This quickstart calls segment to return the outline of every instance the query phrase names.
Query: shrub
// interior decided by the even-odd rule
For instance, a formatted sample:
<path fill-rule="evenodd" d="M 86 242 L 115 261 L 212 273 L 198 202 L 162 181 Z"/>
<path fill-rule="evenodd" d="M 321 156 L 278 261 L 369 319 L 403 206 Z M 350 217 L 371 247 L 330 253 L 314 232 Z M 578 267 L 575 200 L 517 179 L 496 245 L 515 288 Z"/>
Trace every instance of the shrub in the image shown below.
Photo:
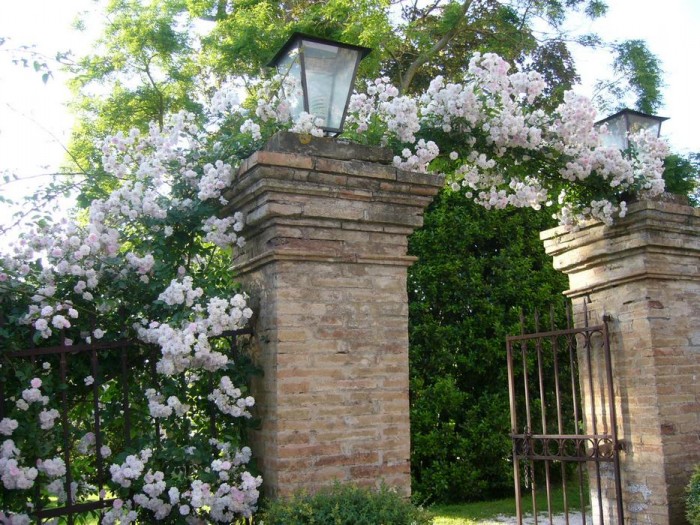
<path fill-rule="evenodd" d="M 686 516 L 690 525 L 700 525 L 700 465 L 697 465 L 687 487 L 686 508 Z"/>
<path fill-rule="evenodd" d="M 260 521 L 266 525 L 304 525 L 308 524 L 329 525 L 428 525 L 432 523 L 432 516 L 426 511 L 413 505 L 398 494 L 385 486 L 376 491 L 351 485 L 336 483 L 332 487 L 311 495 L 305 492 L 298 493 L 290 498 L 277 500 L 270 503 L 262 514 Z"/>
<path fill-rule="evenodd" d="M 539 238 L 539 232 L 555 225 L 551 217 L 533 210 L 486 210 L 470 201 L 466 196 L 448 189 L 441 192 L 426 212 L 424 226 L 409 239 L 409 253 L 419 259 L 408 271 L 411 425 L 411 460 L 413 501 L 423 503 L 455 503 L 512 496 L 513 479 L 512 452 L 507 372 L 504 346 L 506 336 L 519 333 L 520 309 L 530 316 L 535 310 L 547 312 L 551 303 L 569 286 L 566 276 L 556 271 Z"/>

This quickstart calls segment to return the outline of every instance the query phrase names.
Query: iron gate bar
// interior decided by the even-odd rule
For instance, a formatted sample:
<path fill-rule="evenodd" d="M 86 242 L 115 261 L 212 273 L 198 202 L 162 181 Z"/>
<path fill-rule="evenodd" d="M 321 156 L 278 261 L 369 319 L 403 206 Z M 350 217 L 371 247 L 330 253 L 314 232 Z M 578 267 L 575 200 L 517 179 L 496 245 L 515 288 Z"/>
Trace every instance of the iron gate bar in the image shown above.
<path fill-rule="evenodd" d="M 588 397 L 591 404 L 591 418 L 593 434 L 597 434 L 597 415 L 595 405 L 595 400 L 592 367 L 591 344 L 591 332 L 586 332 L 583 334 L 584 340 L 584 348 L 586 352 L 586 357 L 588 373 L 589 393 Z M 600 468 L 595 468 L 596 478 L 596 485 L 600 516 L 600 524 L 604 525 L 604 521 L 602 509 L 602 494 Z M 584 326 L 588 328 L 588 316 L 586 310 L 586 304 L 584 300 Z M 601 331 L 605 328 L 601 327 Z"/>
<path fill-rule="evenodd" d="M 67 389 L 61 389 L 61 414 L 64 462 L 66 470 L 65 479 L 66 503 L 66 507 L 72 507 L 73 503 L 71 463 L 70 450 L 70 433 L 68 423 L 68 412 Z M 67 352 L 60 353 L 60 374 L 61 384 L 67 384 Z M 68 525 L 73 525 L 74 521 L 73 514 L 68 514 Z M 65 338 L 62 337 L 63 342 L 65 348 Z"/>
<path fill-rule="evenodd" d="M 530 432 L 531 426 L 531 408 L 528 384 L 527 361 L 527 340 L 520 340 L 521 351 L 521 355 L 523 366 L 523 379 L 525 396 L 527 425 L 525 428 L 525 432 Z M 534 460 L 530 457 L 530 469 L 531 477 L 530 481 L 532 485 L 531 495 L 532 501 L 534 521 L 534 525 L 538 525 L 538 518 L 536 496 L 535 485 L 536 487 L 536 481 L 534 475 Z M 521 311 L 520 321 L 521 319 L 521 331 L 524 331 L 524 319 Z"/>
<path fill-rule="evenodd" d="M 596 332 L 594 331 L 602 332 L 605 325 L 596 325 L 596 326 L 576 328 L 555 330 L 531 334 L 525 334 L 510 336 L 506 338 L 507 342 L 517 342 L 528 341 L 539 338 L 540 339 L 550 339 L 553 337 L 557 337 L 571 335 L 585 334 L 589 332 Z"/>
<path fill-rule="evenodd" d="M 94 350 L 99 351 L 111 350 L 121 348 L 129 345 L 129 342 L 122 341 L 106 342 L 102 343 L 80 344 L 65 346 L 60 345 L 47 347 L 40 347 L 4 353 L 4 355 L 10 358 L 21 357 L 35 357 L 67 353 L 71 354 Z M 132 345 L 138 344 L 135 341 Z"/>
<path fill-rule="evenodd" d="M 550 434 L 510 434 L 515 443 L 519 457 L 530 458 L 540 460 L 549 460 L 565 462 L 585 462 L 589 461 L 606 462 L 613 462 L 613 440 L 612 435 L 604 435 L 560 434 L 556 435 Z M 563 450 L 567 441 L 573 442 L 575 451 L 584 451 L 576 454 L 543 454 L 530 451 L 535 450 L 532 442 L 543 442 L 541 450 L 549 450 L 548 445 L 552 442 L 557 443 L 557 450 Z M 584 449 L 588 441 L 592 444 L 593 454 L 587 454 Z M 601 448 L 604 453 L 600 454 L 601 444 L 608 445 Z"/>
<path fill-rule="evenodd" d="M 579 433 L 578 421 L 582 420 L 579 413 L 580 399 L 577 395 L 577 389 L 578 381 L 576 364 L 577 360 L 575 342 L 575 335 L 567 335 L 567 345 L 570 367 L 569 366 L 570 373 L 572 400 L 572 406 L 574 414 L 574 422 L 575 420 L 574 431 L 578 436 Z M 577 470 L 579 485 L 579 505 L 581 509 L 585 509 L 586 496 L 584 492 L 584 476 L 582 464 L 578 464 Z M 568 302 L 566 308 L 566 325 L 568 330 L 574 328 L 573 323 L 573 314 L 571 306 Z M 586 525 L 586 513 L 582 511 L 582 525 Z M 586 307 L 584 303 L 584 311 L 587 312 Z"/>
<path fill-rule="evenodd" d="M 570 377 L 571 383 L 572 403 L 574 415 L 574 422 L 581 421 L 579 411 L 580 402 L 577 396 L 577 370 L 574 366 L 570 366 Z M 585 509 L 584 478 L 582 465 L 578 465 L 577 471 L 579 484 L 579 507 Z M 575 345 L 573 343 L 575 339 L 575 335 L 567 335 L 567 346 L 570 364 L 577 363 L 575 352 Z M 573 315 L 571 307 L 567 303 L 566 312 L 566 321 L 567 329 L 573 328 Z M 582 525 L 586 525 L 586 514 L 582 511 Z M 574 427 L 575 434 L 579 434 L 579 430 L 577 422 Z"/>
<path fill-rule="evenodd" d="M 544 382 L 544 373 L 542 361 L 542 339 L 536 339 L 536 347 L 538 370 L 540 398 L 543 401 L 545 397 Z M 549 462 L 545 462 L 545 478 L 547 499 L 548 511 L 550 523 L 553 521 L 552 514 L 551 487 L 550 466 Z M 547 423 L 546 410 L 542 409 L 541 412 L 541 421 L 543 430 L 548 428 Z M 535 330 L 539 332 L 539 315 L 537 311 L 535 311 Z M 524 327 L 524 320 L 521 316 L 521 327 Z"/>
<path fill-rule="evenodd" d="M 120 360 L 122 376 L 122 405 L 124 413 L 124 431 L 125 445 L 128 449 L 131 445 L 131 414 L 129 401 L 128 382 L 128 355 L 127 348 L 123 346 L 120 356 Z"/>
<path fill-rule="evenodd" d="M 95 446 L 97 451 L 102 450 L 103 442 L 101 421 L 99 407 L 99 373 L 97 355 L 96 350 L 91 350 L 90 355 L 90 364 L 91 374 L 94 379 L 92 384 L 93 410 L 95 416 L 94 431 L 96 438 L 96 442 Z M 97 485 L 98 493 L 102 492 L 104 479 L 104 472 L 103 457 L 101 453 L 96 453 L 97 472 Z"/>
<path fill-rule="evenodd" d="M 557 430 L 560 435 L 564 434 L 563 420 L 561 410 L 560 387 L 559 381 L 558 344 L 556 337 L 552 342 L 553 346 L 554 370 L 555 390 L 557 410 Z M 563 492 L 563 500 L 565 515 L 565 519 L 566 525 L 570 525 L 568 516 L 569 512 L 567 489 L 566 470 L 564 461 L 560 463 Z M 553 305 L 550 305 L 550 331 L 555 331 L 555 314 Z"/>
<path fill-rule="evenodd" d="M 518 523 L 522 524 L 522 496 L 520 484 L 521 474 L 525 475 L 531 486 L 534 524 L 538 522 L 535 470 L 536 462 L 543 462 L 549 519 L 552 524 L 551 473 L 549 464 L 553 461 L 560 461 L 561 467 L 565 516 L 568 525 L 569 508 L 566 490 L 566 462 L 577 464 L 579 483 L 579 496 L 582 512 L 583 525 L 586 524 L 583 465 L 594 464 L 600 525 L 605 525 L 600 464 L 613 463 L 616 506 L 618 522 L 622 524 L 624 519 L 621 487 L 619 454 L 623 447 L 618 438 L 611 356 L 607 323 L 609 319 L 604 315 L 602 324 L 590 326 L 587 305 L 583 302 L 584 327 L 571 328 L 572 311 L 567 307 L 567 329 L 554 330 L 554 314 L 550 311 L 550 331 L 539 332 L 539 313 L 534 314 L 535 333 L 524 334 L 525 319 L 521 312 L 521 335 L 506 337 L 509 392 L 510 396 L 513 458 Z M 597 379 L 608 384 L 598 394 L 607 397 L 607 417 L 602 418 L 603 432 L 598 431 L 599 423 L 596 411 L 595 388 L 593 380 L 593 355 L 594 340 L 601 343 L 606 377 Z M 568 354 L 574 419 L 574 434 L 565 434 L 563 423 L 559 357 Z M 551 354 L 553 359 L 557 433 L 549 433 L 547 391 L 545 384 L 544 359 Z M 514 367 L 517 342 L 520 343 L 522 385 L 526 420 L 522 432 L 518 432 L 518 409 L 516 395 L 516 375 Z M 588 390 L 591 432 L 582 435 L 579 431 L 579 401 L 585 400 L 576 393 L 585 384 Z M 535 367 L 537 375 L 535 388 L 539 390 L 539 399 L 531 399 L 528 355 L 536 359 Z M 533 402 L 539 402 L 541 432 L 537 433 L 532 427 Z M 586 367 L 586 376 L 579 379 L 577 372 L 579 362 Z M 525 471 L 521 472 L 521 460 L 528 463 Z M 564 340 L 566 348 L 559 347 L 559 340 Z M 600 400 L 601 408 L 606 404 Z"/>
<path fill-rule="evenodd" d="M 99 509 L 105 508 L 112 505 L 115 500 L 115 498 L 96 501 L 73 504 L 70 508 L 71 514 L 67 514 L 67 507 L 57 507 L 35 511 L 33 514 L 40 520 L 47 518 L 63 517 L 68 516 L 69 523 L 73 519 L 73 515 Z"/>
<path fill-rule="evenodd" d="M 509 391 L 509 401 L 511 420 L 511 433 L 515 432 L 517 428 L 517 421 L 515 401 L 515 377 L 513 369 L 513 354 L 511 340 L 507 338 L 506 351 L 507 349 L 507 371 Z M 515 495 L 516 511 L 519 525 L 522 525 L 522 498 L 520 488 L 520 465 L 517 459 L 516 443 L 513 439 L 512 444 L 512 448 L 515 488 Z"/>

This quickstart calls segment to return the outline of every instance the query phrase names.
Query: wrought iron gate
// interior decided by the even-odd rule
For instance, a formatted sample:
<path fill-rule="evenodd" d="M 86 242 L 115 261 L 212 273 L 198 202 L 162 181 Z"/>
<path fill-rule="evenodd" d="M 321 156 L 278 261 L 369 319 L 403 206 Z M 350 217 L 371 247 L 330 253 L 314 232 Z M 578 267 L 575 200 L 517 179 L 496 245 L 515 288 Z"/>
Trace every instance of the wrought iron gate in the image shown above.
<path fill-rule="evenodd" d="M 607 319 L 596 325 L 590 324 L 589 313 L 584 302 L 582 328 L 572 328 L 572 309 L 567 306 L 565 329 L 555 329 L 554 312 L 550 311 L 548 331 L 540 331 L 540 319 L 536 312 L 534 318 L 535 333 L 525 334 L 525 320 L 521 314 L 521 335 L 507 337 L 507 351 L 516 505 L 518 523 L 523 524 L 523 484 L 531 490 L 534 524 L 538 522 L 538 490 L 541 484 L 545 485 L 547 514 L 551 525 L 553 518 L 552 497 L 555 483 L 561 484 L 566 525 L 573 509 L 580 512 L 583 525 L 590 519 L 589 509 L 597 525 L 616 522 L 622 525 L 623 521 L 620 474 L 620 453 L 623 447 L 617 433 L 612 371 Z M 576 484 L 578 488 L 575 496 L 568 494 Z"/>

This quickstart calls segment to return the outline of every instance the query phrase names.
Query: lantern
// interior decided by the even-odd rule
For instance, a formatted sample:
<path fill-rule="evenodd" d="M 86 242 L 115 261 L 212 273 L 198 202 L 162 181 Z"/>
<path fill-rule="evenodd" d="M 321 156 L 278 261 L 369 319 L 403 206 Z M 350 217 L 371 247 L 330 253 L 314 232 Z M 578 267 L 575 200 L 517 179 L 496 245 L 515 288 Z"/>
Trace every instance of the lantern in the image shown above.
<path fill-rule="evenodd" d="M 280 74 L 293 80 L 294 91 L 290 99 L 292 120 L 296 121 L 302 110 L 321 120 L 320 128 L 328 135 L 335 136 L 342 131 L 348 105 L 359 63 L 371 50 L 364 47 L 342 43 L 298 33 L 294 33 L 267 66 L 276 67 Z"/>
<path fill-rule="evenodd" d="M 628 135 L 643 130 L 647 130 L 654 134 L 657 138 L 660 133 L 661 123 L 669 118 L 650 115 L 630 109 L 624 109 L 594 124 L 598 128 L 604 124 L 607 125 L 608 133 L 603 136 L 603 142 L 605 146 L 626 150 L 629 146 Z"/>

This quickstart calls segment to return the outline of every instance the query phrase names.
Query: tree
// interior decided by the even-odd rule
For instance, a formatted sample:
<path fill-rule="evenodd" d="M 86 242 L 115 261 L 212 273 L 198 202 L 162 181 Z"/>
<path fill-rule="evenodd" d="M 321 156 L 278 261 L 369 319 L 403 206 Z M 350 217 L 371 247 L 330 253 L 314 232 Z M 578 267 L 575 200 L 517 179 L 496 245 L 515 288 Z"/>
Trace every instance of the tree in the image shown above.
<path fill-rule="evenodd" d="M 256 77 L 262 75 L 264 66 L 293 30 L 371 47 L 375 50 L 361 66 L 360 77 L 372 79 L 386 73 L 405 91 L 424 89 L 436 74 L 458 79 L 466 66 L 465 58 L 477 51 L 499 52 L 506 59 L 524 64 L 534 57 L 527 67 L 549 70 L 559 83 L 570 85 L 576 78 L 561 28 L 567 12 L 582 9 L 588 16 L 597 17 L 605 12 L 605 5 L 598 0 L 575 0 L 564 3 L 558 0 L 502 2 L 497 0 L 432 1 L 421 7 L 420 2 L 377 0 L 319 2 L 315 0 L 294 0 L 290 2 L 218 0 L 154 0 L 147 3 L 137 0 L 120 0 L 108 4 L 107 27 L 98 52 L 81 60 L 73 70 L 76 76 L 74 84 L 84 116 L 99 117 L 114 128 L 126 118 L 144 123 L 153 117 L 157 120 L 164 110 L 178 110 L 206 96 L 194 81 L 194 77 L 213 79 L 214 86 L 230 76 Z M 553 31 L 543 39 L 537 39 L 530 25 L 541 16 Z M 88 89 L 96 83 L 107 86 L 96 98 Z M 401 9 L 400 21 L 390 12 L 390 3 Z M 102 106 L 92 106 L 88 103 L 106 99 Z M 561 56 L 554 60 L 554 50 Z"/>
<path fill-rule="evenodd" d="M 672 154 L 664 159 L 664 178 L 667 191 L 676 195 L 687 196 L 691 205 L 696 206 L 700 206 L 700 153 L 691 153 L 684 156 L 677 154 Z"/>
<path fill-rule="evenodd" d="M 25 68 L 30 68 L 40 75 L 42 82 L 47 83 L 53 76 L 53 71 L 52 66 L 70 64 L 70 52 L 58 52 L 52 57 L 47 56 L 37 51 L 34 45 L 22 44 L 14 44 L 11 39 L 0 35 L 0 54 L 9 55 L 11 61 L 14 65 Z"/>
<path fill-rule="evenodd" d="M 633 107 L 644 113 L 653 114 L 660 106 L 662 101 L 663 73 L 660 61 L 648 48 L 645 41 L 639 40 L 626 40 L 609 46 L 614 55 L 613 66 L 614 78 L 597 81 L 594 99 L 601 110 L 612 113 L 626 107 Z"/>
<path fill-rule="evenodd" d="M 385 74 L 407 94 L 425 90 L 436 75 L 459 81 L 467 66 L 468 57 L 475 52 L 496 52 L 525 71 L 539 71 L 548 83 L 548 109 L 553 109 L 578 78 L 570 52 L 572 40 L 578 45 L 597 46 L 601 41 L 593 35 L 573 38 L 562 30 L 567 16 L 601 17 L 607 9 L 602 0 L 460 0 L 436 0 L 421 2 L 414 0 L 332 0 L 324 3 L 316 0 L 293 0 L 286 2 L 263 0 L 114 0 L 106 6 L 104 35 L 95 51 L 70 67 L 74 75 L 75 109 L 79 118 L 69 150 L 73 156 L 66 172 L 83 172 L 86 203 L 110 185 L 99 169 L 99 152 L 95 151 L 92 140 L 135 125 L 144 131 L 151 120 L 160 121 L 165 113 L 182 109 L 195 112 L 212 95 L 211 86 L 219 86 L 234 76 L 244 79 L 248 92 L 255 92 L 255 80 L 265 73 L 264 66 L 293 30 L 367 46 L 375 50 L 360 66 L 360 79 L 372 79 Z M 631 50 L 620 64 L 621 77 L 640 78 L 639 70 L 649 77 L 651 61 L 632 58 Z M 644 80 L 644 90 L 654 83 Z"/>
<path fill-rule="evenodd" d="M 577 79 L 561 26 L 567 12 L 580 9 L 593 18 L 604 13 L 604 4 L 598 0 L 548 0 L 505 2 L 498 0 L 435 0 L 422 7 L 417 1 L 357 0 L 293 0 L 286 3 L 268 0 L 116 0 L 106 5 L 104 33 L 94 51 L 69 67 L 74 76 L 71 86 L 76 96 L 73 108 L 78 117 L 69 147 L 70 156 L 64 172 L 81 174 L 65 184 L 71 189 L 80 186 L 79 200 L 85 207 L 92 199 L 105 196 L 114 183 L 100 167 L 100 152 L 95 149 L 94 142 L 119 131 L 126 132 L 133 126 L 145 131 L 151 121 L 161 122 L 167 113 L 185 109 L 201 116 L 201 106 L 212 96 L 212 90 L 234 76 L 244 79 L 248 92 L 255 92 L 255 79 L 265 74 L 264 66 L 293 30 L 367 46 L 375 50 L 360 66 L 360 78 L 372 79 L 388 74 L 405 92 L 423 90 L 437 73 L 457 80 L 466 69 L 465 57 L 476 51 L 496 51 L 526 67 L 543 71 L 559 95 Z M 529 27 L 537 17 L 544 18 L 553 32 L 540 42 Z M 399 21 L 390 12 L 391 3 L 402 12 Z"/>

